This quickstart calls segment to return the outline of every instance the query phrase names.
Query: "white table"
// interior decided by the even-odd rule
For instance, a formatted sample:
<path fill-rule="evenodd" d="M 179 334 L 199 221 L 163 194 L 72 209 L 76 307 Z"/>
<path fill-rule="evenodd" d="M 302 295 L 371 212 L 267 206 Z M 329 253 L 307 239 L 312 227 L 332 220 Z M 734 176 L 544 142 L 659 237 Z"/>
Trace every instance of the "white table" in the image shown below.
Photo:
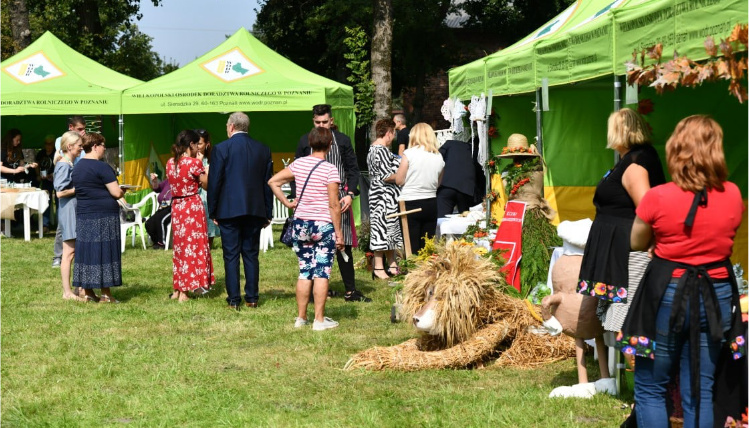
<path fill-rule="evenodd" d="M 13 209 L 21 204 L 23 210 L 24 232 L 24 241 L 30 241 L 30 211 L 34 210 L 38 212 L 38 234 L 39 238 L 43 237 L 43 213 L 49 205 L 49 197 L 46 191 L 38 190 L 34 191 L 23 191 L 8 193 L 3 193 L 2 204 L 3 202 L 3 213 L 13 204 Z M 11 237 L 10 223 L 12 215 L 2 215 L 5 221 L 4 232 L 6 237 Z M 12 196 L 15 196 L 14 201 Z"/>
<path fill-rule="evenodd" d="M 465 233 L 469 226 L 477 224 L 476 220 L 470 218 L 459 216 L 449 218 L 445 217 L 437 219 L 436 239 L 440 239 L 443 235 L 448 242 L 461 236 Z M 481 227 L 485 226 L 485 220 L 478 221 Z"/>

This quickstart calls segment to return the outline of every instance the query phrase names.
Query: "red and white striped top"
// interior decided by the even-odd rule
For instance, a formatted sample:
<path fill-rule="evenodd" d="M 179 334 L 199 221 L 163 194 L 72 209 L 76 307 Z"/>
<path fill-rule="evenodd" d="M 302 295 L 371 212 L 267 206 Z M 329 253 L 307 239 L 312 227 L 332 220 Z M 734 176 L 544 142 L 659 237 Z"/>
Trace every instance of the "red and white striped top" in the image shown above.
<path fill-rule="evenodd" d="M 304 220 L 311 220 L 332 222 L 332 218 L 330 212 L 327 185 L 330 183 L 340 183 L 340 179 L 336 167 L 332 164 L 328 162 L 322 162 L 313 172 L 296 209 L 294 216 Z M 305 182 L 310 172 L 320 161 L 320 159 L 312 156 L 308 156 L 297 159 L 288 166 L 295 179 L 297 196 L 301 193 Z"/>

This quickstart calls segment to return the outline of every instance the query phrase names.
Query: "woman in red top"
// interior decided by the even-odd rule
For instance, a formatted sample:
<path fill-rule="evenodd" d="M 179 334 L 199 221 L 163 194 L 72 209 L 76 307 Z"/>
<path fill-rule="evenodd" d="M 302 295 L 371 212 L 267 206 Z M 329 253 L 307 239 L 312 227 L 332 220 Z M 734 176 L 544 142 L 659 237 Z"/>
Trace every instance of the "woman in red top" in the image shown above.
<path fill-rule="evenodd" d="M 648 249 L 654 237 L 653 258 L 645 273 L 619 337 L 619 345 L 625 353 L 637 355 L 635 377 L 635 394 L 638 427 L 667 427 L 669 423 L 666 407 L 666 386 L 676 367 L 680 367 L 680 381 L 685 426 L 713 427 L 713 380 L 717 358 L 723 342 L 728 339 L 736 359 L 745 353 L 745 338 L 740 330 L 737 287 L 729 259 L 735 235 L 743 214 L 743 205 L 740 192 L 736 185 L 726 181 L 727 173 L 722 144 L 723 133 L 721 127 L 711 118 L 700 114 L 681 120 L 666 144 L 667 163 L 673 182 L 654 187 L 641 200 L 631 234 L 632 249 Z"/>
<path fill-rule="evenodd" d="M 183 302 L 189 299 L 188 293 L 199 288 L 208 289 L 215 283 L 211 254 L 209 250 L 205 210 L 198 192 L 198 187 L 207 188 L 207 168 L 203 167 L 202 158 L 198 149 L 199 135 L 191 130 L 184 130 L 179 134 L 175 143 L 172 147 L 173 157 L 167 163 L 166 172 L 172 192 L 172 224 L 173 236 L 173 291 L 171 298 Z"/>

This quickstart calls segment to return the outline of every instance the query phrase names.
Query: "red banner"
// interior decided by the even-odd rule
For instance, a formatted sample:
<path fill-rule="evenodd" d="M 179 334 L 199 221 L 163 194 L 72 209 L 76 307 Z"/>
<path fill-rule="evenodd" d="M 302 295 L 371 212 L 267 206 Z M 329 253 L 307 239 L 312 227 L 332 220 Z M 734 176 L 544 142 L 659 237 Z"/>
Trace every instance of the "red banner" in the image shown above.
<path fill-rule="evenodd" d="M 508 261 L 500 270 L 505 276 L 507 282 L 520 291 L 521 287 L 520 280 L 520 261 L 522 257 L 522 229 L 526 206 L 526 202 L 516 201 L 508 201 L 505 210 L 504 217 L 499 225 L 495 240 L 492 247 L 493 250 L 506 250 L 502 256 Z"/>

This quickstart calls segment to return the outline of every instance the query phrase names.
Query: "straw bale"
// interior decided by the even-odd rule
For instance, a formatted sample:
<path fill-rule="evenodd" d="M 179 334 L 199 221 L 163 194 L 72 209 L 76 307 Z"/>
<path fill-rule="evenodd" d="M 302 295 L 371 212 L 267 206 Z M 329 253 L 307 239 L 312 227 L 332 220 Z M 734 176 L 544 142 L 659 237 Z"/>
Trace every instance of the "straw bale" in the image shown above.
<path fill-rule="evenodd" d="M 408 371 L 431 369 L 458 368 L 466 368 L 481 362 L 494 353 L 499 344 L 505 340 L 511 329 L 510 323 L 501 322 L 484 327 L 468 340 L 455 346 L 446 349 L 434 351 L 425 351 L 420 348 L 420 342 L 417 338 L 409 340 L 401 344 L 390 347 L 375 347 L 355 355 L 345 365 L 344 370 L 351 370 L 356 369 L 379 370 L 390 369 Z"/>
<path fill-rule="evenodd" d="M 494 365 L 500 367 L 532 368 L 573 357 L 575 356 L 575 343 L 574 339 L 566 335 L 551 336 L 547 334 L 539 334 L 528 331 L 523 331 L 516 336 L 510 347 L 502 352 Z"/>

